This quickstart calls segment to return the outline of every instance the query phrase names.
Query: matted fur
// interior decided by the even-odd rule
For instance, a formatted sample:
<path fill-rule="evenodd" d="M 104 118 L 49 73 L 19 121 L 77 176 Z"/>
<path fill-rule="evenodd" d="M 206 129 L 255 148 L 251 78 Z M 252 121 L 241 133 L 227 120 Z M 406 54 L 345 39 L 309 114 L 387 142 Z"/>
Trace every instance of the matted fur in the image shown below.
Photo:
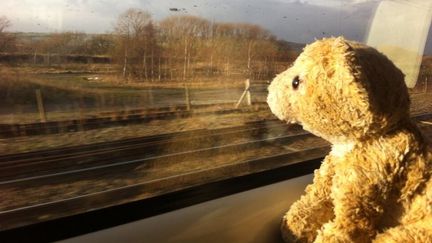
<path fill-rule="evenodd" d="M 409 118 L 409 97 L 402 72 L 388 59 L 373 48 L 338 37 L 319 40 L 305 47 L 303 52 L 289 69 L 277 76 L 269 87 L 268 103 L 273 113 L 280 119 L 292 123 L 300 123 L 307 130 L 333 143 L 333 151 L 326 156 L 320 168 L 315 171 L 313 183 L 306 188 L 306 193 L 294 204 L 283 218 L 282 233 L 285 241 L 293 242 L 432 242 L 432 182 L 431 178 L 432 154 L 423 137 L 416 126 Z M 298 75 L 301 84 L 295 89 L 292 85 L 292 81 Z"/>

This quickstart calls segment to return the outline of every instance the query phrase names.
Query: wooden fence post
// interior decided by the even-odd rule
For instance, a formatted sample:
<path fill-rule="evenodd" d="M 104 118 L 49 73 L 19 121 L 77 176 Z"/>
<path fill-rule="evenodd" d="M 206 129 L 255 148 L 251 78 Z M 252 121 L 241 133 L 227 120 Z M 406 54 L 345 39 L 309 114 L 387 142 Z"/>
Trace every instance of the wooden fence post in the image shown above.
<path fill-rule="evenodd" d="M 43 101 L 42 94 L 40 89 L 36 89 L 36 97 L 38 109 L 40 117 L 41 122 L 45 122 L 47 121 L 45 108 L 44 107 Z"/>
<path fill-rule="evenodd" d="M 247 102 L 248 106 L 251 106 L 252 104 L 251 96 L 250 87 L 250 81 L 248 78 L 245 82 L 245 91 L 247 91 L 246 98 L 247 98 Z"/>
<path fill-rule="evenodd" d="M 245 89 L 242 94 L 240 98 L 235 106 L 236 110 L 246 96 L 247 103 L 249 106 L 252 105 L 251 95 L 250 90 L 250 81 L 248 78 L 245 82 Z"/>
<path fill-rule="evenodd" d="M 191 108 L 191 104 L 189 90 L 187 85 L 185 83 L 185 99 L 186 105 L 188 112 Z"/>

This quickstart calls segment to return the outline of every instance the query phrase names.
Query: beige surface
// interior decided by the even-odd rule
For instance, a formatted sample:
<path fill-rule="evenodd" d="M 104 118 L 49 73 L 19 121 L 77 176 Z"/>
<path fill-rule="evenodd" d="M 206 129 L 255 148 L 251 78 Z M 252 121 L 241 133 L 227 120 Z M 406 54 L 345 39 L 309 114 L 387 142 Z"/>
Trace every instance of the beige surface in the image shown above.
<path fill-rule="evenodd" d="M 279 224 L 282 216 L 293 202 L 299 198 L 307 184 L 312 182 L 312 174 L 289 180 L 237 194 L 221 198 L 164 214 L 112 228 L 73 238 L 63 241 L 64 243 L 85 242 L 102 242 L 106 243 L 115 242 L 204 242 L 208 243 L 215 242 L 281 242 L 279 235 Z"/>
<path fill-rule="evenodd" d="M 417 79 L 427 37 L 432 17 L 432 1 L 426 0 L 401 0 L 397 1 L 391 0 L 386 0 L 381 2 L 376 11 L 375 16 L 371 25 L 366 43 L 376 48 L 388 56 L 405 74 L 407 86 L 411 88 L 415 86 Z"/>

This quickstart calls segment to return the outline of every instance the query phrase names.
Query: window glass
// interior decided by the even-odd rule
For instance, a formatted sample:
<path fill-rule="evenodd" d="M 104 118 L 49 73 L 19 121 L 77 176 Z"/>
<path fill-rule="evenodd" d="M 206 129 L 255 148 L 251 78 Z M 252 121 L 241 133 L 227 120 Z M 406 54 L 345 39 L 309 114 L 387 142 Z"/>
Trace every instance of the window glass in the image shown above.
<path fill-rule="evenodd" d="M 0 4 L 0 173 L 0 221 L 6 222 L 1 228 L 9 228 L 149 197 L 191 186 L 255 172 L 323 156 L 328 152 L 328 143 L 303 131 L 300 126 L 287 126 L 273 117 L 266 104 L 267 86 L 274 76 L 287 68 L 300 53 L 305 44 L 324 37 L 339 36 L 366 43 L 377 12 L 383 1 L 371 0 L 292 0 L 150 1 L 110 1 L 53 0 L 25 1 L 2 0 Z M 424 37 L 417 83 L 410 88 L 413 116 L 432 112 L 432 47 L 430 19 L 425 18 L 417 24 L 421 25 Z M 404 5 L 409 1 L 393 1 Z M 67 204 L 68 210 L 61 208 Z"/>

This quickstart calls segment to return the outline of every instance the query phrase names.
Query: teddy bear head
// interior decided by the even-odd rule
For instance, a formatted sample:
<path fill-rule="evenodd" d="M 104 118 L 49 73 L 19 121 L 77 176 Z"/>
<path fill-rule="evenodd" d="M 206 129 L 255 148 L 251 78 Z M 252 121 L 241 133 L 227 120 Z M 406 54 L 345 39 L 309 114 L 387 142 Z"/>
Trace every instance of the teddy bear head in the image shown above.
<path fill-rule="evenodd" d="M 303 51 L 290 68 L 276 76 L 269 87 L 267 101 L 272 112 L 280 119 L 290 123 L 300 123 L 304 129 L 333 143 L 342 143 L 354 140 L 360 140 L 382 135 L 408 119 L 410 100 L 403 73 L 386 57 L 373 48 L 356 42 L 348 41 L 341 37 L 320 39 L 305 47 Z"/>

